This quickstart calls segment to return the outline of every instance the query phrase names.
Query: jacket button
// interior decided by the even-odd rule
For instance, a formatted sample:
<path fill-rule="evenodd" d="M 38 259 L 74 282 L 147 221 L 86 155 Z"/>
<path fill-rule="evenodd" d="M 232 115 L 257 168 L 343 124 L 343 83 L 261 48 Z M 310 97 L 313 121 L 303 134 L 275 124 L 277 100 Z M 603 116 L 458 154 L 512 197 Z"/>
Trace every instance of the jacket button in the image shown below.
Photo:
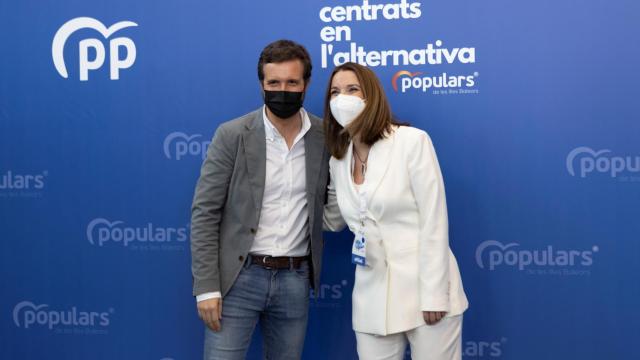
<path fill-rule="evenodd" d="M 244 257 L 242 256 L 243 255 L 239 256 L 238 260 L 240 261 L 244 261 Z"/>
<path fill-rule="evenodd" d="M 251 228 L 250 231 L 253 235 L 254 234 L 256 233 L 256 229 L 255 228 Z"/>

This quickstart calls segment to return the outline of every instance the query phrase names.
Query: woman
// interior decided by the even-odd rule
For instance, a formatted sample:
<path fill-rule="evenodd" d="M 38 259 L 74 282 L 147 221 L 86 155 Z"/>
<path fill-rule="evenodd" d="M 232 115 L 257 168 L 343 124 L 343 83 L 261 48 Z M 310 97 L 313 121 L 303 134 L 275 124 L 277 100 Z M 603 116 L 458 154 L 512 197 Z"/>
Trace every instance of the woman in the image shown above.
<path fill-rule="evenodd" d="M 383 90 L 375 74 L 367 68 L 354 63 L 347 63 L 334 69 L 326 93 L 324 122 L 328 148 L 332 155 L 330 162 L 331 177 L 330 196 L 336 196 L 341 215 L 355 236 L 351 259 L 357 265 L 353 295 L 353 327 L 356 334 L 358 355 L 362 359 L 403 359 L 406 345 L 410 344 L 413 359 L 461 359 L 462 314 L 468 306 L 456 261 L 448 245 L 448 225 L 444 186 L 436 155 L 429 137 L 424 131 L 394 122 Z M 340 221 L 329 222 L 328 227 L 338 230 Z"/>

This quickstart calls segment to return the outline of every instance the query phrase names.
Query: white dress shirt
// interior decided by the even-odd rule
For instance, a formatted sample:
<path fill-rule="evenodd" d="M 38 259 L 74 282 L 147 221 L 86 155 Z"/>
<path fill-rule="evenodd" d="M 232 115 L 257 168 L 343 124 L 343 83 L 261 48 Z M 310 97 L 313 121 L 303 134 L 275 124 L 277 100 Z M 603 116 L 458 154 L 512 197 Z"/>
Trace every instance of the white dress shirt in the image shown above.
<path fill-rule="evenodd" d="M 263 107 L 263 113 L 266 147 L 266 161 L 265 184 L 262 206 L 258 228 L 249 254 L 277 256 L 306 256 L 309 252 L 309 238 L 306 181 L 306 173 L 304 136 L 311 127 L 311 122 L 305 110 L 301 108 L 300 113 L 302 121 L 301 129 L 295 138 L 290 150 L 285 140 L 268 118 L 266 112 L 266 107 Z M 198 302 L 209 299 L 222 297 L 220 292 L 210 292 L 195 296 Z"/>

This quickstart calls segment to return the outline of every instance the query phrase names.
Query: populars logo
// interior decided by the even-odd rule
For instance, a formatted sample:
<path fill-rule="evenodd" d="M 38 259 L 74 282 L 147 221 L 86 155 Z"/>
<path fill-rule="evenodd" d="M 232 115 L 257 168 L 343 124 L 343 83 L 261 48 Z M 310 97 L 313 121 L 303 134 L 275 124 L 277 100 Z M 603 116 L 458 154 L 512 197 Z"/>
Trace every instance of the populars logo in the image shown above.
<path fill-rule="evenodd" d="M 476 71 L 471 75 L 457 75 L 459 76 L 450 75 L 444 72 L 439 75 L 426 76 L 418 76 L 424 74 L 421 72 L 416 72 L 412 73 L 405 70 L 397 72 L 392 78 L 392 86 L 395 92 L 398 92 L 398 80 L 400 80 L 400 91 L 404 93 L 411 89 L 415 89 L 424 92 L 434 89 L 456 89 L 456 91 L 466 88 L 473 88 L 476 84 L 476 79 L 479 75 Z"/>
<path fill-rule="evenodd" d="M 43 171 L 42 173 L 28 174 L 19 174 L 9 170 L 0 176 L 0 190 L 42 190 L 45 186 L 45 179 L 48 175 L 48 171 Z"/>
<path fill-rule="evenodd" d="M 342 300 L 344 296 L 344 293 L 347 287 L 348 282 L 345 278 L 338 283 L 332 284 L 324 283 L 319 286 L 317 290 L 317 295 L 313 289 L 310 289 L 310 298 L 316 300 L 316 301 L 311 302 L 311 306 L 318 308 L 339 308 L 342 304 Z"/>
<path fill-rule="evenodd" d="M 205 159 L 210 141 L 206 140 L 202 140 L 203 135 L 199 134 L 189 135 L 182 132 L 171 132 L 165 139 L 163 145 L 164 153 L 167 159 L 171 159 L 180 160 L 185 157 L 190 156 L 198 156 L 202 159 Z"/>
<path fill-rule="evenodd" d="M 570 152 L 566 158 L 566 169 L 571 176 L 579 175 L 583 179 L 593 172 L 605 174 L 609 175 L 612 179 L 623 173 L 640 173 L 640 156 L 611 156 L 612 151 L 608 149 L 599 150 L 597 151 L 587 147 L 577 147 Z"/>
<path fill-rule="evenodd" d="M 64 49 L 67 39 L 75 32 L 81 29 L 92 29 L 97 31 L 106 39 L 120 30 L 125 28 L 139 26 L 135 23 L 130 21 L 122 21 L 115 24 L 108 28 L 102 23 L 94 18 L 86 17 L 80 17 L 70 20 L 60 27 L 53 39 L 51 51 L 54 65 L 59 74 L 64 78 L 68 78 L 68 74 L 64 58 Z M 110 79 L 115 80 L 119 79 L 120 70 L 129 68 L 134 64 L 136 57 L 136 47 L 134 43 L 130 38 L 124 37 L 118 37 L 110 40 L 109 45 Z M 101 39 L 93 38 L 90 38 L 79 41 L 79 75 L 80 81 L 88 81 L 89 77 L 89 71 L 98 69 L 102 67 L 105 61 L 105 47 Z M 95 54 L 93 59 L 89 59 L 90 48 Z M 126 50 L 122 55 L 121 50 Z"/>
<path fill-rule="evenodd" d="M 504 337 L 498 341 L 465 341 L 463 345 L 463 357 L 474 357 L 479 358 L 486 357 L 497 358 L 503 356 L 503 351 L 502 347 L 508 340 Z"/>
<path fill-rule="evenodd" d="M 508 341 L 504 337 L 498 341 L 465 341 L 462 346 L 462 357 L 485 358 L 499 358 L 503 355 L 503 351 L 502 347 Z M 410 358 L 411 352 L 408 347 L 405 352 L 405 358 Z"/>
<path fill-rule="evenodd" d="M 132 244 L 149 243 L 168 243 L 172 242 L 183 243 L 188 239 L 189 226 L 183 227 L 158 227 L 151 223 L 143 227 L 131 227 L 126 225 L 124 221 L 112 221 L 102 218 L 96 218 L 89 223 L 86 230 L 86 235 L 89 243 L 101 247 L 105 246 L 109 243 L 118 244 L 127 247 Z"/>
<path fill-rule="evenodd" d="M 520 244 L 516 243 L 502 244 L 501 242 L 493 240 L 483 241 L 477 248 L 475 254 L 476 262 L 481 269 L 487 269 L 494 272 L 498 267 L 515 268 L 521 271 L 533 267 L 589 267 L 593 265 L 593 255 L 600 250 L 597 245 L 588 250 L 555 250 L 552 245 L 548 245 L 545 250 L 529 250 L 519 248 Z"/>
<path fill-rule="evenodd" d="M 342 299 L 344 287 L 349 283 L 346 279 L 336 284 L 321 284 L 318 289 L 318 295 L 316 296 L 314 290 L 310 290 L 310 296 L 315 299 L 330 299 L 335 300 Z"/>
<path fill-rule="evenodd" d="M 13 318 L 15 325 L 19 328 L 29 329 L 38 326 L 45 327 L 51 330 L 61 326 L 80 327 L 99 327 L 104 328 L 110 325 L 110 317 L 114 312 L 113 308 L 103 312 L 91 311 L 80 311 L 76 306 L 72 306 L 71 309 L 63 310 L 51 310 L 48 304 L 37 305 L 30 301 L 23 301 L 15 305 L 13 312 Z"/>

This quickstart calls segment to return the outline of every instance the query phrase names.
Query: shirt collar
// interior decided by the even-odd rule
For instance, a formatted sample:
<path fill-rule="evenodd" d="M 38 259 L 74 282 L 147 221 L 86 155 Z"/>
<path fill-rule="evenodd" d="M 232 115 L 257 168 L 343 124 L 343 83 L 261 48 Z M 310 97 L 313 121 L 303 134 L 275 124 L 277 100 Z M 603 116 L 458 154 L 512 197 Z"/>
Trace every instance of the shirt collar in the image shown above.
<path fill-rule="evenodd" d="M 273 141 L 275 137 L 282 137 L 278 131 L 268 118 L 266 111 L 266 105 L 263 105 L 262 111 L 265 130 L 265 136 L 267 140 Z M 296 143 L 307 133 L 311 126 L 311 122 L 305 109 L 301 107 L 300 112 L 302 122 L 302 126 L 300 131 L 294 140 L 294 144 Z"/>

